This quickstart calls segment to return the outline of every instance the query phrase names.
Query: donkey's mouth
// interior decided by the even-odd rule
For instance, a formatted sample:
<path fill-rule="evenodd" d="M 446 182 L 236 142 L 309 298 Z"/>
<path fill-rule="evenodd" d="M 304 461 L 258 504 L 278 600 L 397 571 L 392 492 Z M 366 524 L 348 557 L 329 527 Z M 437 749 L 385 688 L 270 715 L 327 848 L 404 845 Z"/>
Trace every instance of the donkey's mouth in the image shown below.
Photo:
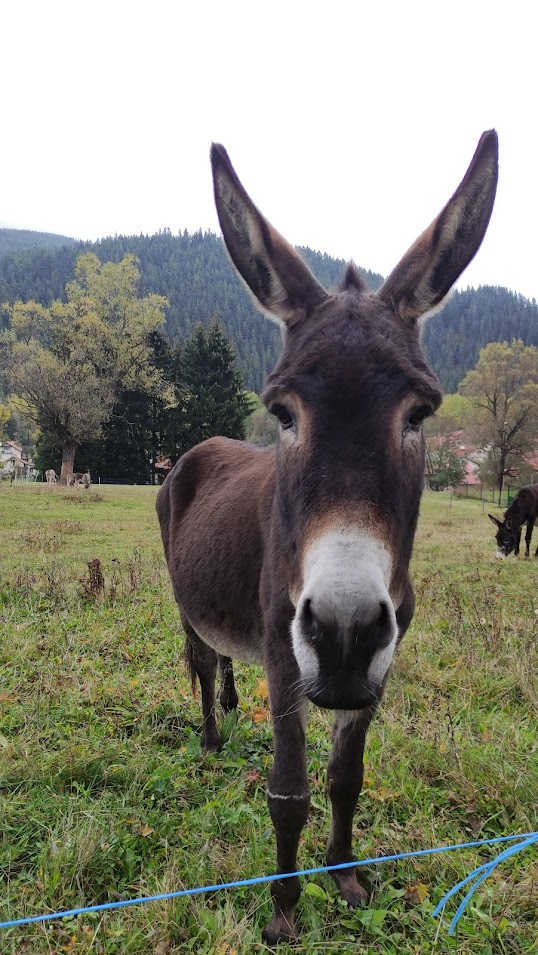
<path fill-rule="evenodd" d="M 320 707 L 335 710 L 359 710 L 376 705 L 380 700 L 382 691 L 381 686 L 377 688 L 369 682 L 347 673 L 336 673 L 327 678 L 320 677 L 306 689 L 306 695 L 311 702 Z"/>

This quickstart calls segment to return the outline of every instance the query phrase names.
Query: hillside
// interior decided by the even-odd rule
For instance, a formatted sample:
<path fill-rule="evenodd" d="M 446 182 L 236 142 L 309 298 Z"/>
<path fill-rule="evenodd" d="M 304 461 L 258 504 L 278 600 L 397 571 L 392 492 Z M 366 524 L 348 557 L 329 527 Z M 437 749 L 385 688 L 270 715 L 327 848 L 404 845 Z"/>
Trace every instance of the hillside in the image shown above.
<path fill-rule="evenodd" d="M 423 330 L 422 345 L 428 360 L 440 378 L 444 391 L 454 393 L 466 372 L 475 366 L 481 349 L 493 341 L 508 341 L 520 337 L 526 345 L 538 345 L 538 306 L 535 300 L 530 300 L 505 288 L 494 286 L 482 286 L 477 289 L 470 288 L 455 292 L 441 312 L 426 322 Z"/>
<path fill-rule="evenodd" d="M 93 250 L 102 261 L 119 261 L 127 253 L 134 253 L 139 260 L 142 275 L 141 294 L 158 293 L 166 296 L 170 302 L 166 329 L 170 342 L 182 341 L 190 334 L 196 322 L 201 321 L 206 325 L 218 314 L 237 350 L 240 369 L 248 389 L 259 390 L 267 373 L 276 361 L 280 348 L 280 336 L 276 325 L 265 318 L 256 310 L 249 295 L 230 264 L 221 238 L 214 234 L 198 232 L 191 235 L 186 232 L 176 236 L 165 230 L 154 235 L 106 238 L 95 243 L 78 242 L 59 248 L 26 249 L 0 258 L 0 303 L 34 299 L 46 305 L 56 298 L 63 298 L 65 284 L 72 278 L 76 257 L 87 250 Z M 344 261 L 307 249 L 300 250 L 324 285 L 332 287 L 339 282 L 345 267 Z M 364 278 L 371 284 L 378 284 L 382 277 L 365 271 Z"/>
<path fill-rule="evenodd" d="M 5 228 L 0 228 L 0 257 L 21 250 L 34 249 L 46 247 L 57 247 L 69 244 L 74 244 L 75 240 L 69 237 L 52 233 L 36 232 L 36 231 Z"/>
<path fill-rule="evenodd" d="M 240 368 L 248 388 L 258 391 L 279 353 L 280 341 L 278 329 L 257 312 L 246 290 L 232 269 L 220 237 L 210 232 L 183 233 L 176 236 L 165 230 L 151 236 L 118 236 L 93 243 L 68 240 L 61 236 L 53 237 L 64 245 L 21 248 L 0 256 L 0 303 L 34 299 L 45 304 L 63 296 L 65 284 L 72 278 L 76 256 L 88 250 L 94 251 L 102 261 L 118 261 L 128 252 L 138 256 L 142 273 L 141 294 L 155 292 L 166 296 L 170 302 L 166 331 L 171 342 L 181 342 L 189 335 L 198 320 L 206 325 L 218 314 L 237 350 Z M 491 341 L 522 338 L 525 343 L 538 345 L 538 304 L 504 288 L 487 286 L 454 293 L 444 310 L 426 323 L 423 335 L 423 347 L 446 392 L 454 392 L 468 370 L 476 364 L 479 350 Z M 300 249 L 312 269 L 326 287 L 333 288 L 340 282 L 346 262 L 309 249 Z M 362 272 L 371 287 L 376 287 L 383 279 L 378 273 Z M 21 232 L 18 240 L 21 245 L 42 233 Z M 12 234 L 18 230 L 1 230 Z"/>

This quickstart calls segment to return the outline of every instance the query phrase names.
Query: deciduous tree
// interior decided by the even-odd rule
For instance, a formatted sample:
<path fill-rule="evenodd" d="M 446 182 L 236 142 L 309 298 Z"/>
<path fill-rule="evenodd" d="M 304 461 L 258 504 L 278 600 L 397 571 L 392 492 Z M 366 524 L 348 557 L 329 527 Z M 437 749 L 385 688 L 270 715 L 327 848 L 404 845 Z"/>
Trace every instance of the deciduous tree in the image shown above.
<path fill-rule="evenodd" d="M 470 400 L 457 393 L 444 395 L 442 403 L 436 413 L 425 420 L 424 425 L 424 433 L 427 440 L 431 438 L 444 438 L 456 431 L 465 430 L 472 412 Z"/>
<path fill-rule="evenodd" d="M 137 389 L 172 397 L 161 370 L 153 363 L 150 336 L 164 323 L 165 299 L 159 295 L 138 296 L 140 274 L 134 256 L 126 255 L 121 262 L 102 264 L 94 253 L 86 253 L 77 260 L 74 280 L 66 286 L 66 302 L 55 301 L 48 309 L 34 302 L 19 302 L 6 307 L 11 326 L 4 339 L 4 360 L 9 370 L 10 387 L 17 400 L 20 413 L 37 423 L 50 440 L 62 447 L 61 481 L 65 482 L 68 474 L 72 472 L 75 452 L 80 443 L 99 436 L 121 389 Z"/>
<path fill-rule="evenodd" d="M 476 368 L 468 373 L 460 386 L 460 393 L 469 398 L 472 408 L 470 423 L 474 436 L 481 446 L 490 451 L 491 459 L 495 464 L 496 484 L 499 490 L 499 500 L 505 475 L 509 474 L 514 464 L 532 445 L 538 426 L 538 349 L 534 346 L 525 347 L 523 341 L 518 339 L 511 342 L 491 343 L 481 350 Z"/>
<path fill-rule="evenodd" d="M 440 442 L 430 441 L 426 447 L 426 464 L 429 486 L 435 490 L 441 490 L 459 484 L 463 479 L 465 472 L 464 464 L 457 456 L 453 447 L 449 441 Z"/>
<path fill-rule="evenodd" d="M 1 439 L 5 438 L 5 427 L 10 419 L 11 417 L 11 409 L 6 405 L 0 402 L 0 437 Z"/>

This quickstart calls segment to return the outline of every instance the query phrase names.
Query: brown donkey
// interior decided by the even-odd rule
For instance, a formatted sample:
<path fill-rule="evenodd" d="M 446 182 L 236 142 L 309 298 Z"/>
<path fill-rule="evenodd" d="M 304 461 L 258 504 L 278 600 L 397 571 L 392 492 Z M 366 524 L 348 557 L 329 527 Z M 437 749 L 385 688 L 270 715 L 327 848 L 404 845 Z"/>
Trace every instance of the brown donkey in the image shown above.
<path fill-rule="evenodd" d="M 283 325 L 283 351 L 262 398 L 281 426 L 277 449 L 261 449 L 229 439 L 211 438 L 183 455 L 159 491 L 157 507 L 169 570 L 186 635 L 189 660 L 201 683 L 205 749 L 218 749 L 219 739 L 214 713 L 216 668 L 220 663 L 223 679 L 221 702 L 226 709 L 237 704 L 230 658 L 264 665 L 267 674 L 274 734 L 274 762 L 267 784 L 268 805 L 276 832 L 278 872 L 295 871 L 298 841 L 310 808 L 305 741 L 308 701 L 336 711 L 328 778 L 332 817 L 326 857 L 328 865 L 352 861 L 352 820 L 363 778 L 363 754 L 366 731 L 381 698 L 397 644 L 410 624 L 415 601 L 408 571 L 423 484 L 424 460 L 422 421 L 441 404 L 439 384 L 419 348 L 419 319 L 439 305 L 479 248 L 490 218 L 497 184 L 497 134 L 484 132 L 465 178 L 441 213 L 417 240 L 377 292 L 368 291 L 353 265 L 347 267 L 340 290 L 330 294 L 320 285 L 301 258 L 260 213 L 243 188 L 222 145 L 213 145 L 211 153 L 216 204 L 224 238 L 234 265 L 263 310 Z M 295 936 L 294 911 L 300 892 L 298 876 L 272 883 L 274 914 L 263 934 L 270 943 Z M 368 899 L 352 868 L 332 873 L 342 897 L 354 906 Z"/>

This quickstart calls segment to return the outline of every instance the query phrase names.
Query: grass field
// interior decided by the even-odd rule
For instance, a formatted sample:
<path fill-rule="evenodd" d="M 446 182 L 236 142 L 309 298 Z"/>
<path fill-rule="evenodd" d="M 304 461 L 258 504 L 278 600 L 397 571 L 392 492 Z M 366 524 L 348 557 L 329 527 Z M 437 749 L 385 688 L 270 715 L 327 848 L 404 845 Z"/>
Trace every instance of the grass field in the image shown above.
<path fill-rule="evenodd" d="M 274 840 L 265 800 L 265 781 L 271 762 L 271 730 L 262 671 L 238 667 L 239 716 L 225 720 L 225 746 L 218 755 L 201 756 L 199 702 L 192 699 L 182 658 L 182 639 L 165 567 L 154 509 L 155 488 L 108 487 L 73 489 L 2 485 L 0 493 L 0 920 L 274 872 Z M 424 498 L 413 567 L 418 613 L 398 655 L 382 709 L 369 732 L 365 785 L 356 818 L 355 855 L 366 857 L 536 829 L 538 793 L 538 561 L 495 561 L 494 531 L 480 504 L 430 492 Z M 507 863 L 477 891 L 453 939 L 430 912 L 446 890 L 497 850 L 484 848 L 361 870 L 373 893 L 370 909 L 348 910 L 326 874 L 304 880 L 299 910 L 300 943 L 279 952 L 402 955 L 421 953 L 538 953 L 538 859 L 535 849 Z M 0 931 L 1 955 L 68 953 L 163 955 L 186 952 L 234 955 L 266 951 L 260 935 L 271 909 L 268 886 L 260 886 Z M 313 808 L 300 847 L 300 866 L 323 865 L 330 814 L 324 786 L 330 739 L 330 713 L 310 709 L 309 764 Z M 105 582 L 86 566 L 99 559 Z"/>

